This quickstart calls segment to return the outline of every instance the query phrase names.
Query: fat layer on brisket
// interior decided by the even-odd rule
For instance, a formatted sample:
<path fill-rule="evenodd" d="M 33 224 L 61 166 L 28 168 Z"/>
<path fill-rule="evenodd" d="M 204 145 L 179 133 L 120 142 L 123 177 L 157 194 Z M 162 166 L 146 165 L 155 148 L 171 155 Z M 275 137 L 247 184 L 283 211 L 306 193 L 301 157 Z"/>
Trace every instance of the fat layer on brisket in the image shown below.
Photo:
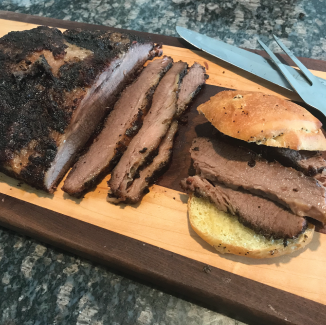
<path fill-rule="evenodd" d="M 84 145 L 115 101 L 119 93 L 150 56 L 155 54 L 152 43 L 128 34 L 100 31 L 69 30 L 62 33 L 58 30 L 46 27 L 40 27 L 27 31 L 10 33 L 0 39 L 0 167 L 2 171 L 25 181 L 31 185 L 52 192 L 71 164 L 76 154 Z"/>
<path fill-rule="evenodd" d="M 177 109 L 177 93 L 179 89 L 179 84 L 187 70 L 187 64 L 181 61 L 174 64 L 170 70 L 165 74 L 155 91 L 151 108 L 144 119 L 143 125 L 137 135 L 133 138 L 125 152 L 111 174 L 111 178 L 109 182 L 110 190 L 110 196 L 108 200 L 115 203 L 117 198 L 123 198 L 128 187 L 139 174 L 139 168 L 148 160 L 157 154 L 157 150 L 162 140 L 170 126 Z"/>
<path fill-rule="evenodd" d="M 308 216 L 325 223 L 326 219 L 326 212 L 325 189 L 316 180 L 301 173 L 291 168 L 287 168 L 276 162 L 271 163 L 259 157 L 254 153 L 248 149 L 236 146 L 220 141 L 203 138 L 195 138 L 190 151 L 197 172 L 200 176 L 214 182 L 220 182 L 233 189 L 241 188 L 247 190 L 252 193 L 266 197 L 288 208 L 295 214 L 299 216 Z"/>
<path fill-rule="evenodd" d="M 307 222 L 304 217 L 299 217 L 290 212 L 285 210 L 277 204 L 267 199 L 249 193 L 249 192 L 238 190 L 236 191 L 232 189 L 216 183 L 214 185 L 197 175 L 188 178 L 181 181 L 181 187 L 189 194 L 193 194 L 199 197 L 206 198 L 216 205 L 219 210 L 238 216 L 239 221 L 256 232 L 268 237 L 279 238 L 295 238 L 307 228 Z"/>
<path fill-rule="evenodd" d="M 79 196 L 111 170 L 118 161 L 133 137 L 138 131 L 142 124 L 143 119 L 147 112 L 151 104 L 153 93 L 161 78 L 172 65 L 173 60 L 167 56 L 149 63 L 134 83 L 127 87 L 123 93 L 108 117 L 101 132 L 91 145 L 87 153 L 80 158 L 66 178 L 63 188 L 63 190 L 71 195 Z"/>

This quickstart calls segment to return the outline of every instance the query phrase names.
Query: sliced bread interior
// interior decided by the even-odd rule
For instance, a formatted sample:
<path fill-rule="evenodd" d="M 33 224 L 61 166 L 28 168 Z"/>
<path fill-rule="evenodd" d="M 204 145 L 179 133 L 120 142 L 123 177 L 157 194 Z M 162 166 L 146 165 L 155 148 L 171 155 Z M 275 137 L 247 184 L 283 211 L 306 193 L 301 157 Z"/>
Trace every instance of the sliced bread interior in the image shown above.
<path fill-rule="evenodd" d="M 252 230 L 239 222 L 237 217 L 223 212 L 219 210 L 208 200 L 194 196 L 190 196 L 188 203 L 188 212 L 191 225 L 195 232 L 203 239 L 211 245 L 219 252 L 223 254 L 227 253 L 254 258 L 269 258 L 289 254 L 309 244 L 312 239 L 314 231 L 314 225 L 309 224 L 307 229 L 295 239 L 288 239 L 285 241 L 282 239 L 267 238 L 261 235 L 257 234 Z"/>

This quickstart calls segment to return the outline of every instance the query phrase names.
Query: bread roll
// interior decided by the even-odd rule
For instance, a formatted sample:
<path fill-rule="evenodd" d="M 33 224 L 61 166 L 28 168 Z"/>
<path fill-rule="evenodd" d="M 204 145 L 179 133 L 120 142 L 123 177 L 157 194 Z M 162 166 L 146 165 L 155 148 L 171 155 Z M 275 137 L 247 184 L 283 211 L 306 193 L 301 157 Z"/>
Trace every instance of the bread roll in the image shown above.
<path fill-rule="evenodd" d="M 261 145 L 276 147 L 281 147 L 299 150 L 326 151 L 326 139 L 321 130 L 322 123 L 304 108 L 292 102 L 271 95 L 267 95 L 258 92 L 236 91 L 223 91 L 214 96 L 207 102 L 198 107 L 198 111 L 204 114 L 207 119 L 221 132 L 232 137 L 249 142 L 254 142 Z"/>
<path fill-rule="evenodd" d="M 195 232 L 203 239 L 211 245 L 219 252 L 223 254 L 227 253 L 259 259 L 277 257 L 282 255 L 289 254 L 309 244 L 312 239 L 314 231 L 314 226 L 308 223 L 308 228 L 296 239 L 288 239 L 285 247 L 283 239 L 273 240 L 257 234 L 252 230 L 239 222 L 237 217 L 231 215 L 218 210 L 215 206 L 206 199 L 190 196 L 188 203 L 188 210 L 190 223 Z"/>

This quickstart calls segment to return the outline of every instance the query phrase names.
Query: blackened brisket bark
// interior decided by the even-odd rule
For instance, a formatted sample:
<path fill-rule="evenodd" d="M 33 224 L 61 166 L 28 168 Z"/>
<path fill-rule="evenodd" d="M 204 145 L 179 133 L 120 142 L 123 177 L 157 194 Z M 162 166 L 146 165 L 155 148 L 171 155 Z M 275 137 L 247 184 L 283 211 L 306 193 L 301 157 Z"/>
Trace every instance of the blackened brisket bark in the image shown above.
<path fill-rule="evenodd" d="M 231 145 L 224 142 L 205 138 L 195 138 L 191 148 L 191 154 L 197 173 L 202 177 L 214 182 L 220 182 L 233 189 L 243 188 L 254 194 L 263 196 L 279 203 L 288 208 L 295 214 L 299 216 L 308 216 L 325 223 L 326 219 L 326 212 L 325 189 L 316 180 L 301 173 L 291 168 L 287 168 L 276 162 L 271 163 L 259 157 L 248 149 Z"/>
<path fill-rule="evenodd" d="M 205 68 L 196 62 L 190 67 L 188 72 L 184 78 L 183 78 L 182 82 L 178 96 L 177 107 L 176 118 L 180 117 L 184 112 L 187 108 L 190 103 L 196 95 L 197 95 L 201 88 L 205 83 L 208 78 L 206 74 Z"/>
<path fill-rule="evenodd" d="M 322 152 L 310 151 L 298 151 L 286 148 L 279 148 L 273 147 L 259 146 L 261 152 L 263 156 L 270 160 L 274 160 L 278 161 L 283 165 L 287 167 L 291 167 L 303 172 L 306 176 L 313 176 L 317 174 L 322 172 L 326 167 L 326 160 L 322 156 Z"/>
<path fill-rule="evenodd" d="M 239 221 L 246 226 L 252 229 L 257 233 L 267 237 L 280 238 L 295 238 L 307 228 L 307 222 L 305 218 L 297 216 L 290 212 L 285 210 L 277 204 L 267 199 L 239 190 L 235 191 L 220 184 L 212 184 L 206 180 L 197 175 L 180 181 L 182 188 L 189 194 L 193 194 L 198 197 L 206 198 L 216 205 L 219 210 L 238 216 Z"/>
<path fill-rule="evenodd" d="M 150 62 L 140 75 L 137 80 L 124 91 L 106 121 L 103 129 L 90 147 L 87 153 L 80 158 L 66 178 L 63 188 L 64 191 L 74 196 L 80 196 L 88 189 L 110 171 L 118 161 L 133 137 L 138 131 L 142 124 L 143 119 L 147 112 L 151 104 L 154 91 L 162 77 L 172 65 L 173 61 L 169 56 L 164 58 Z"/>
<path fill-rule="evenodd" d="M 84 145 L 107 112 L 109 107 L 116 101 L 116 97 L 149 57 L 156 54 L 152 43 L 132 35 L 101 31 L 68 30 L 62 34 L 59 30 L 46 27 L 20 32 L 12 32 L 0 39 L 0 167 L 2 171 L 25 181 L 31 185 L 52 192 L 69 167 L 76 154 Z"/>
<path fill-rule="evenodd" d="M 144 119 L 143 126 L 137 134 L 132 140 L 119 162 L 113 171 L 109 182 L 110 190 L 110 197 L 107 199 L 115 203 L 117 198 L 123 200 L 127 189 L 134 179 L 138 177 L 139 169 L 146 161 L 157 154 L 157 149 L 170 126 L 177 109 L 177 93 L 179 89 L 179 84 L 187 70 L 187 64 L 181 61 L 174 64 L 170 70 L 165 74 L 155 91 L 151 108 Z"/>
<path fill-rule="evenodd" d="M 266 147 L 259 150 L 263 157 L 265 157 L 270 160 L 274 160 L 278 161 L 285 166 L 294 168 L 299 171 L 303 172 L 305 175 L 313 177 L 323 186 L 326 187 L 326 161 L 322 155 L 322 152 L 310 151 L 298 151 L 285 148 Z"/>
<path fill-rule="evenodd" d="M 172 123 L 169 129 L 161 143 L 158 150 L 158 154 L 154 157 L 153 161 L 139 172 L 139 177 L 134 180 L 132 184 L 128 187 L 124 193 L 123 197 L 117 198 L 112 197 L 108 196 L 108 202 L 120 203 L 118 202 L 123 201 L 130 203 L 137 203 L 142 199 L 143 195 L 147 193 L 146 191 L 149 185 L 155 181 L 156 175 L 159 175 L 162 170 L 167 166 L 170 160 L 173 146 L 174 138 L 176 133 L 178 129 L 178 123 L 175 119 Z"/>

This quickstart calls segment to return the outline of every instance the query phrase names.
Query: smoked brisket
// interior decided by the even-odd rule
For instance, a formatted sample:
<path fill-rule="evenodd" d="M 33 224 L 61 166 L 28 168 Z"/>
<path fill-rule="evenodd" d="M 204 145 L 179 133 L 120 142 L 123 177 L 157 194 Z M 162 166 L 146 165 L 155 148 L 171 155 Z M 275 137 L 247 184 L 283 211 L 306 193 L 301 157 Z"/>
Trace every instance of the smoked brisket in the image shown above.
<path fill-rule="evenodd" d="M 290 167 L 294 168 L 302 172 L 308 176 L 313 176 L 317 174 L 322 172 L 326 167 L 326 161 L 323 157 L 321 152 L 313 151 L 299 151 L 286 148 L 268 147 L 264 146 L 259 146 L 261 152 L 263 156 L 270 160 L 275 160 L 280 162 L 283 166 Z"/>
<path fill-rule="evenodd" d="M 184 112 L 187 108 L 190 103 L 193 99 L 199 92 L 201 88 L 205 83 L 208 78 L 206 74 L 205 68 L 198 63 L 196 61 L 190 68 L 188 72 L 184 78 L 183 78 L 182 82 L 178 96 L 177 107 L 176 118 L 180 117 Z"/>
<path fill-rule="evenodd" d="M 171 125 L 165 136 L 159 145 L 156 156 L 153 154 L 153 160 L 146 163 L 145 166 L 141 166 L 136 177 L 124 189 L 120 189 L 117 196 L 117 192 L 111 189 L 108 196 L 108 202 L 117 203 L 122 201 L 132 203 L 139 202 L 145 193 L 149 185 L 153 183 L 157 177 L 167 166 L 171 158 L 174 137 L 178 128 L 178 124 L 177 120 L 184 112 L 197 93 L 198 93 L 208 77 L 205 73 L 205 68 L 196 62 L 190 68 L 187 74 L 182 80 L 178 94 L 178 97 L 176 111 L 174 115 L 174 120 Z"/>
<path fill-rule="evenodd" d="M 139 173 L 139 177 L 135 179 L 129 187 L 122 194 L 124 195 L 117 198 L 108 196 L 108 201 L 112 203 L 118 203 L 122 201 L 130 203 L 137 203 L 142 199 L 143 195 L 147 193 L 146 191 L 149 185 L 155 181 L 155 176 L 160 174 L 160 173 L 168 164 L 170 160 L 173 146 L 174 138 L 176 133 L 178 129 L 178 122 L 174 120 L 164 138 L 160 144 L 157 155 L 156 155 L 151 163 L 143 168 Z"/>
<path fill-rule="evenodd" d="M 297 216 L 281 207 L 277 204 L 265 198 L 260 197 L 241 190 L 236 191 L 232 189 L 216 183 L 214 185 L 197 175 L 180 181 L 182 188 L 189 194 L 193 194 L 198 197 L 202 197 L 211 201 L 221 211 L 238 216 L 239 221 L 246 226 L 252 229 L 257 233 L 267 237 L 280 238 L 295 238 L 307 228 L 307 222 L 305 218 Z"/>
<path fill-rule="evenodd" d="M 2 171 L 22 180 L 35 187 L 53 192 L 59 182 L 70 166 L 76 154 L 85 144 L 117 98 L 117 96 L 143 65 L 145 61 L 156 53 L 152 43 L 132 35 L 106 31 L 92 31 L 68 30 L 63 33 L 55 28 L 39 27 L 31 30 L 20 32 L 12 32 L 0 39 L 0 167 Z"/>
<path fill-rule="evenodd" d="M 151 108 L 144 119 L 142 128 L 131 141 L 127 149 L 122 156 L 119 162 L 113 171 L 109 182 L 110 190 L 108 201 L 116 203 L 116 199 L 123 200 L 126 194 L 126 190 L 139 175 L 139 168 L 156 155 L 160 144 L 171 124 L 177 109 L 177 93 L 179 89 L 179 84 L 187 70 L 187 64 L 180 61 L 173 65 L 171 69 L 164 76 L 155 91 Z"/>
<path fill-rule="evenodd" d="M 271 163 L 261 158 L 255 153 L 245 148 L 229 144 L 221 141 L 204 138 L 195 138 L 190 151 L 193 160 L 195 169 L 200 176 L 212 182 L 219 182 L 235 190 L 241 188 L 250 192 L 253 194 L 263 196 L 280 204 L 291 210 L 295 214 L 302 217 L 308 216 L 325 223 L 326 219 L 326 213 L 325 188 L 320 185 L 314 178 L 305 176 L 304 174 L 291 168 L 285 167 L 277 162 Z"/>
<path fill-rule="evenodd" d="M 81 196 L 86 190 L 111 171 L 123 153 L 133 137 L 138 131 L 142 124 L 143 119 L 147 112 L 151 104 L 154 91 L 162 77 L 172 65 L 173 61 L 169 56 L 164 58 L 150 62 L 140 75 L 137 80 L 124 91 L 106 121 L 103 129 L 90 147 L 87 153 L 80 158 L 66 178 L 63 188 L 64 191 L 74 196 Z"/>

